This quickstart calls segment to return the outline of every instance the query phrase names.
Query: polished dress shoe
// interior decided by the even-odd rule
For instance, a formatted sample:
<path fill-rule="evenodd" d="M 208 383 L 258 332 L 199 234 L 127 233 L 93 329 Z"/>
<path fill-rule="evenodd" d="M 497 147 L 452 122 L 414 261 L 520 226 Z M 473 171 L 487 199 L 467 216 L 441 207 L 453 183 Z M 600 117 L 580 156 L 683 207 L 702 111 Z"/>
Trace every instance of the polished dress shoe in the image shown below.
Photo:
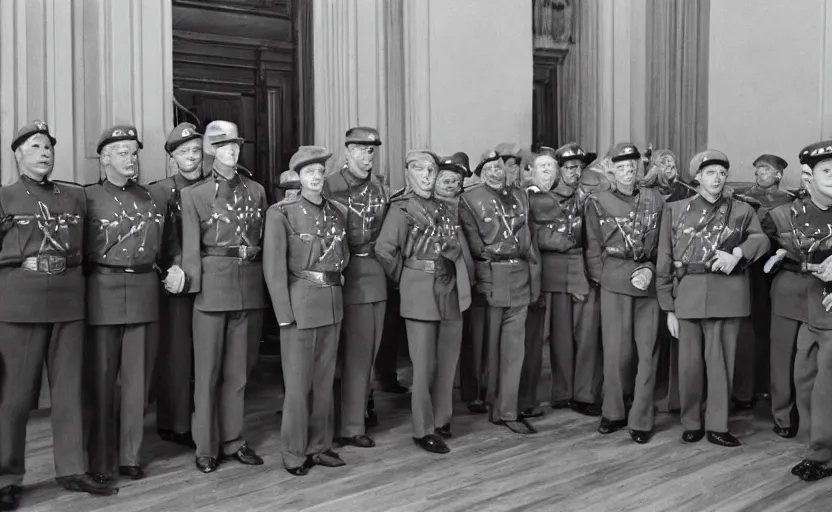
<path fill-rule="evenodd" d="M 414 443 L 428 452 L 440 454 L 445 454 L 449 453 L 450 449 L 441 438 L 433 434 L 429 434 L 420 438 L 413 437 Z"/>
<path fill-rule="evenodd" d="M 621 429 L 626 427 L 628 422 L 627 419 L 617 420 L 611 420 L 602 417 L 598 430 L 599 434 L 610 434 L 615 432 Z"/>
<path fill-rule="evenodd" d="M 452 435 L 451 426 L 449 422 L 448 424 L 435 428 L 435 433 L 439 435 L 443 438 L 447 439 L 452 437 Z"/>
<path fill-rule="evenodd" d="M 601 415 L 601 408 L 597 404 L 574 401 L 571 406 L 572 410 L 580 414 L 593 417 L 597 417 Z"/>
<path fill-rule="evenodd" d="M 773 431 L 779 436 L 785 438 L 792 438 L 796 437 L 798 429 L 796 426 L 784 427 L 777 425 L 773 426 Z"/>
<path fill-rule="evenodd" d="M 113 478 L 107 474 L 99 473 L 88 473 L 85 474 L 97 483 L 101 485 L 109 485 L 113 483 Z"/>
<path fill-rule="evenodd" d="M 261 465 L 264 463 L 263 459 L 256 454 L 254 450 L 245 443 L 234 453 L 224 457 L 227 458 L 231 458 L 235 459 L 241 463 L 247 465 Z"/>
<path fill-rule="evenodd" d="M 741 443 L 738 439 L 728 432 L 723 433 L 719 432 L 707 431 L 707 438 L 710 443 L 726 447 L 737 447 L 741 445 Z"/>
<path fill-rule="evenodd" d="M 468 408 L 470 412 L 477 414 L 484 414 L 488 412 L 487 406 L 483 401 L 479 400 L 473 400 L 467 404 L 467 408 Z"/>
<path fill-rule="evenodd" d="M 633 440 L 634 441 L 639 444 L 645 444 L 649 442 L 651 438 L 652 433 L 648 431 L 644 431 L 632 429 L 630 429 L 630 435 Z"/>
<path fill-rule="evenodd" d="M 110 479 L 96 478 L 87 474 L 79 474 L 69 476 L 57 477 L 56 482 L 65 489 L 74 492 L 83 492 L 94 495 L 109 496 L 114 495 L 118 493 L 118 489 L 111 486 L 112 480 Z"/>
<path fill-rule="evenodd" d="M 313 456 L 313 460 L 316 465 L 320 465 L 326 467 L 338 467 L 345 466 L 346 462 L 340 458 L 339 454 L 330 449 L 326 450 Z"/>
<path fill-rule="evenodd" d="M 209 473 L 214 472 L 218 468 L 219 464 L 217 457 L 199 457 L 199 456 L 195 458 L 195 464 L 198 470 L 204 473 Z"/>
<path fill-rule="evenodd" d="M 161 429 L 157 431 L 160 438 L 165 441 L 174 443 L 187 448 L 196 449 L 196 445 L 193 439 L 191 432 L 174 432 L 173 430 Z"/>
<path fill-rule="evenodd" d="M 368 436 L 363 434 L 361 435 L 357 435 L 350 437 L 337 437 L 333 439 L 333 443 L 339 447 L 348 446 L 353 446 L 361 448 L 370 448 L 375 446 L 374 440 Z"/>
<path fill-rule="evenodd" d="M 519 414 L 523 418 L 534 418 L 544 416 L 545 412 L 543 408 L 539 407 L 534 407 L 526 409 Z"/>
<path fill-rule="evenodd" d="M 494 424 L 504 426 L 513 432 L 522 435 L 536 434 L 537 430 L 524 418 L 521 417 L 516 420 L 497 420 L 493 422 Z"/>
<path fill-rule="evenodd" d="M 367 410 L 365 413 L 365 420 L 364 418 L 365 428 L 367 429 L 375 427 L 378 425 L 378 418 L 376 414 L 373 410 Z"/>
<path fill-rule="evenodd" d="M 796 476 L 802 477 L 803 473 L 812 465 L 812 461 L 808 460 L 809 459 L 805 459 L 796 465 L 791 469 L 791 473 Z"/>
<path fill-rule="evenodd" d="M 705 435 L 705 430 L 687 430 L 683 432 L 682 438 L 684 442 L 691 443 L 695 443 L 701 440 Z"/>
<path fill-rule="evenodd" d="M 10 511 L 18 509 L 22 492 L 22 486 L 10 485 L 0 489 L 0 511 Z"/>
<path fill-rule="evenodd" d="M 570 398 L 565 400 L 561 400 L 553 401 L 551 404 L 551 408 L 554 409 L 561 409 L 570 408 L 573 406 L 573 402 Z"/>
<path fill-rule="evenodd" d="M 141 467 L 132 465 L 127 466 L 119 466 L 119 475 L 127 477 L 133 480 L 137 480 L 144 479 L 145 475 Z"/>
<path fill-rule="evenodd" d="M 284 467 L 286 470 L 288 472 L 294 476 L 302 476 L 307 475 L 310 469 L 316 464 L 312 455 L 307 455 L 306 459 L 302 465 L 297 467 Z"/>
<path fill-rule="evenodd" d="M 827 468 L 824 463 L 806 460 L 806 463 L 803 469 L 798 476 L 803 480 L 809 482 L 813 482 L 832 476 L 832 468 Z"/>

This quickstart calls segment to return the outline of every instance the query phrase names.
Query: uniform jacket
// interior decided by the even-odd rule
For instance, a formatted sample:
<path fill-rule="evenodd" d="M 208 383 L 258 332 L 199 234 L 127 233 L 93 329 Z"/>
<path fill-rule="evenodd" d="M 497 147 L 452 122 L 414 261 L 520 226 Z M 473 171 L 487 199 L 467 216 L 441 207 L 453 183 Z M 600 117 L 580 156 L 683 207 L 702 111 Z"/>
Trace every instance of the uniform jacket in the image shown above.
<path fill-rule="evenodd" d="M 658 233 L 665 201 L 655 189 L 637 187 L 631 197 L 616 191 L 602 191 L 589 196 L 585 209 L 586 234 L 587 238 L 586 261 L 589 278 L 606 290 L 616 293 L 639 297 L 655 295 L 655 278 L 646 291 L 639 290 L 631 285 L 631 273 L 639 267 L 655 269 L 656 253 L 658 245 Z"/>
<path fill-rule="evenodd" d="M 346 233 L 346 212 L 335 203 L 325 198 L 321 204 L 316 204 L 301 196 L 280 201 L 268 209 L 266 216 L 266 229 L 264 239 L 264 272 L 278 323 L 282 326 L 296 322 L 298 329 L 315 328 L 339 323 L 343 316 L 341 276 L 349 261 L 349 248 Z M 304 271 L 332 273 L 334 283 L 324 284 L 314 282 L 304 277 Z"/>
<path fill-rule="evenodd" d="M 252 251 L 260 251 L 267 202 L 265 191 L 261 185 L 236 172 L 232 180 L 227 180 L 214 171 L 212 175 L 199 184 L 182 189 L 182 225 L 183 233 L 182 268 L 188 279 L 188 293 L 196 293 L 194 309 L 207 312 L 237 311 L 266 308 L 262 263 L 256 259 L 251 261 L 242 261 L 236 257 L 209 255 L 204 252 L 210 248 L 234 248 L 243 246 Z"/>
<path fill-rule="evenodd" d="M 389 205 L 389 195 L 378 176 L 371 173 L 365 180 L 359 180 L 345 167 L 339 171 L 326 177 L 324 196 L 340 204 L 347 212 L 347 235 L 352 257 L 344 275 L 343 299 L 346 304 L 362 304 L 382 301 L 387 299 L 387 282 L 383 269 L 374 256 L 374 247 Z"/>
<path fill-rule="evenodd" d="M 668 204 L 662 220 L 657 267 L 656 285 L 660 307 L 665 311 L 675 312 L 677 317 L 683 319 L 725 318 L 744 317 L 750 315 L 750 285 L 747 272 L 740 264 L 730 276 L 721 273 L 688 273 L 676 268 L 675 262 L 700 265 L 706 263 L 712 259 L 717 249 L 730 253 L 737 246 L 743 251 L 745 263 L 752 263 L 764 255 L 769 247 L 768 239 L 762 231 L 757 217 L 752 207 L 745 202 L 730 198 L 722 197 L 713 205 L 698 195 L 688 199 Z"/>
<path fill-rule="evenodd" d="M 526 305 L 536 300 L 540 292 L 540 268 L 539 257 L 533 244 L 528 220 L 529 212 L 529 201 L 526 192 L 511 186 L 498 193 L 483 183 L 478 183 L 462 193 L 459 204 L 459 217 L 475 264 L 475 292 L 483 295 L 491 307 L 510 307 Z"/>
<path fill-rule="evenodd" d="M 164 198 L 158 191 L 143 187 L 129 179 L 124 187 L 117 186 L 108 181 L 86 187 L 87 209 L 86 236 L 86 262 L 89 269 L 87 281 L 87 320 L 90 325 L 114 325 L 153 322 L 158 319 L 159 277 L 154 266 L 159 261 L 166 212 Z M 132 268 L 137 272 L 106 273 L 103 267 Z"/>
<path fill-rule="evenodd" d="M 805 323 L 820 329 L 832 329 L 832 313 L 827 313 L 822 306 L 823 295 L 825 284 L 813 275 L 803 272 L 796 272 L 802 263 L 820 263 L 831 254 L 832 230 L 832 211 L 819 209 L 808 196 L 776 207 L 766 213 L 762 221 L 762 228 L 771 240 L 772 250 L 783 249 L 787 251 L 786 262 L 782 262 L 775 268 L 776 274 L 771 287 L 772 312 L 778 315 Z"/>
<path fill-rule="evenodd" d="M 390 279 L 398 284 L 401 296 L 400 314 L 404 318 L 428 321 L 452 320 L 461 319 L 461 313 L 471 306 L 471 285 L 474 275 L 473 263 L 469 255 L 468 245 L 460 227 L 457 213 L 449 203 L 434 198 L 428 199 L 409 193 L 401 197 L 394 199 L 377 241 L 376 254 Z M 411 262 L 431 261 L 435 265 L 443 259 L 453 266 L 431 273 L 415 267 Z M 449 278 L 444 284 L 441 280 L 444 270 Z"/>
<path fill-rule="evenodd" d="M 78 321 L 85 318 L 85 280 L 82 269 L 84 230 L 87 207 L 83 188 L 73 184 L 56 183 L 48 180 L 39 183 L 21 175 L 19 182 L 0 188 L 0 291 L 0 321 L 29 323 Z M 52 275 L 20 268 L 24 259 L 39 256 L 45 257 L 54 256 L 65 259 L 67 269 L 62 273 Z"/>
<path fill-rule="evenodd" d="M 202 182 L 205 178 L 201 176 L 196 180 L 192 181 L 188 180 L 178 172 L 177 174 L 151 184 L 150 188 L 155 189 L 164 199 L 167 211 L 160 263 L 161 269 L 166 270 L 175 264 L 181 266 L 182 232 L 182 217 L 181 190 L 189 186 Z"/>

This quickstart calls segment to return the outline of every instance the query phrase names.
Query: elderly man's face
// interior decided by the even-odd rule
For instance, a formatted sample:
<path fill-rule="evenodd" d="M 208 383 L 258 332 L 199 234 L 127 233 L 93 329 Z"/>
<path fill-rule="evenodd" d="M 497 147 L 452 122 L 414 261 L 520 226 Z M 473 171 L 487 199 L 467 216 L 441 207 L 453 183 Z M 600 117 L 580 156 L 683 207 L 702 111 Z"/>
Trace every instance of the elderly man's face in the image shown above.
<path fill-rule="evenodd" d="M 555 161 L 551 156 L 545 155 L 541 155 L 536 158 L 533 165 L 532 174 L 532 182 L 542 191 L 549 191 L 554 184 L 557 178 L 557 171 Z"/>
<path fill-rule="evenodd" d="M 219 145 L 220 146 L 214 146 L 214 155 L 216 160 L 229 167 L 235 167 L 238 161 L 240 150 L 240 145 L 236 143 L 232 142 Z"/>
<path fill-rule="evenodd" d="M 112 143 L 106 146 L 102 152 L 103 162 L 105 166 L 117 175 L 123 178 L 132 179 L 137 177 L 139 168 L 138 165 L 138 143 L 133 140 L 126 140 Z"/>
<path fill-rule="evenodd" d="M 663 172 L 668 181 L 674 180 L 678 175 L 678 171 L 676 162 L 672 155 L 666 155 L 661 158 L 660 164 L 661 172 Z"/>
<path fill-rule="evenodd" d="M 324 173 L 325 169 L 323 164 L 319 163 L 314 163 L 305 166 L 301 169 L 299 174 L 301 185 L 303 190 L 317 194 L 321 193 L 323 189 L 324 179 Z"/>
<path fill-rule="evenodd" d="M 375 146 L 356 144 L 349 144 L 347 147 L 347 162 L 349 170 L 357 177 L 362 178 L 366 178 L 372 170 L 375 153 Z"/>
<path fill-rule="evenodd" d="M 484 164 L 481 170 L 481 177 L 483 182 L 491 188 L 498 191 L 504 189 L 506 185 L 507 176 L 503 166 L 499 160 L 495 160 Z"/>
<path fill-rule="evenodd" d="M 779 181 L 779 171 L 770 165 L 764 163 L 756 167 L 755 172 L 756 181 L 757 185 L 763 188 L 768 188 L 776 185 Z"/>
<path fill-rule="evenodd" d="M 560 177 L 564 184 L 571 187 L 575 187 L 580 180 L 583 168 L 583 162 L 578 159 L 573 159 L 571 160 L 567 160 L 560 168 Z"/>
<path fill-rule="evenodd" d="M 454 197 L 459 193 L 461 182 L 461 177 L 457 172 L 445 169 L 440 171 L 436 180 L 435 189 L 435 194 L 437 197 L 450 198 Z"/>
<path fill-rule="evenodd" d="M 172 155 L 178 167 L 179 171 L 186 174 L 191 173 L 198 169 L 201 165 L 203 156 L 202 147 L 202 141 L 199 139 L 193 139 L 184 143 L 175 149 Z"/>
<path fill-rule="evenodd" d="M 636 160 L 629 159 L 629 160 L 618 161 L 613 164 L 613 174 L 617 185 L 627 188 L 634 186 L 636 178 Z"/>
<path fill-rule="evenodd" d="M 19 167 L 20 172 L 36 181 L 41 181 L 51 173 L 54 165 L 54 148 L 49 138 L 44 134 L 39 133 L 30 137 L 19 146 L 15 152 L 15 157 Z"/>
<path fill-rule="evenodd" d="M 701 188 L 713 197 L 718 197 L 723 191 L 728 175 L 728 170 L 723 166 L 716 164 L 711 164 L 698 171 L 695 178 L 699 183 Z"/>
<path fill-rule="evenodd" d="M 413 192 L 421 197 L 429 198 L 433 192 L 434 184 L 436 179 L 437 169 L 435 164 L 425 159 L 413 160 L 407 164 L 407 174 L 408 182 Z"/>

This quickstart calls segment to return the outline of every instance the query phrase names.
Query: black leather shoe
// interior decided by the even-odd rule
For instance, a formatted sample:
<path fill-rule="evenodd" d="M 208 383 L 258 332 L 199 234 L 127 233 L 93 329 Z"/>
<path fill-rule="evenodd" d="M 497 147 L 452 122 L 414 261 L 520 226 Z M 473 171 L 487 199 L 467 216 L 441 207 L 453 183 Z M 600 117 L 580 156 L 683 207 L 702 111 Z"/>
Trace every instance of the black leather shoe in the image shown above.
<path fill-rule="evenodd" d="M 218 468 L 219 464 L 218 459 L 214 457 L 195 457 L 195 464 L 197 469 L 204 473 L 209 473 L 214 472 Z"/>
<path fill-rule="evenodd" d="M 233 458 L 245 465 L 261 465 L 264 463 L 263 459 L 256 454 L 254 450 L 245 443 L 233 454 L 225 456 L 228 458 Z"/>
<path fill-rule="evenodd" d="M 726 447 L 737 447 L 741 445 L 741 443 L 738 439 L 728 432 L 722 433 L 718 432 L 708 431 L 707 434 L 707 438 L 710 443 Z"/>
<path fill-rule="evenodd" d="M 555 401 L 551 403 L 551 408 L 554 409 L 561 409 L 570 408 L 573 406 L 573 402 L 570 398 L 566 400 L 561 400 Z"/>
<path fill-rule="evenodd" d="M 542 407 L 535 407 L 529 408 L 521 412 L 520 415 L 523 418 L 534 418 L 544 416 L 545 412 Z"/>
<path fill-rule="evenodd" d="M 477 414 L 484 414 L 488 412 L 488 410 L 484 402 L 480 400 L 473 400 L 467 404 L 467 408 L 468 408 L 470 412 Z"/>
<path fill-rule="evenodd" d="M 518 434 L 523 435 L 535 434 L 537 431 L 533 426 L 526 421 L 526 419 L 521 417 L 516 420 L 498 420 L 494 421 L 495 424 L 507 427 L 511 431 Z"/>
<path fill-rule="evenodd" d="M 0 489 L 0 511 L 10 511 L 18 509 L 22 492 L 22 486 L 10 485 Z"/>
<path fill-rule="evenodd" d="M 101 473 L 87 473 L 86 475 L 97 483 L 101 485 L 109 485 L 113 483 L 113 479 L 111 476 Z"/>
<path fill-rule="evenodd" d="M 832 476 L 832 468 L 825 467 L 823 463 L 806 460 L 807 463 L 799 476 L 803 480 L 809 482 L 813 482 Z"/>
<path fill-rule="evenodd" d="M 196 446 L 190 431 L 186 432 L 175 432 L 171 430 L 161 429 L 157 431 L 160 438 L 165 441 L 170 442 L 192 449 L 196 449 Z"/>
<path fill-rule="evenodd" d="M 301 466 L 295 467 L 285 467 L 286 471 L 295 476 L 302 476 L 307 475 L 309 471 L 316 464 L 313 458 L 310 454 Z"/>
<path fill-rule="evenodd" d="M 421 438 L 417 438 L 413 437 L 414 443 L 418 446 L 431 453 L 444 454 L 449 453 L 450 449 L 441 438 L 433 434 L 429 434 Z"/>
<path fill-rule="evenodd" d="M 351 437 L 337 437 L 333 439 L 333 443 L 339 447 L 348 446 L 353 446 L 361 448 L 370 448 L 375 446 L 375 443 L 373 439 L 366 435 L 356 435 Z"/>
<path fill-rule="evenodd" d="M 450 422 L 448 424 L 435 428 L 435 433 L 446 439 L 452 438 L 452 434 Z"/>
<path fill-rule="evenodd" d="M 683 432 L 682 439 L 684 442 L 691 443 L 695 443 L 701 440 L 705 435 L 705 430 L 687 430 Z"/>
<path fill-rule="evenodd" d="M 365 419 L 364 421 L 366 429 L 372 428 L 378 426 L 378 418 L 376 414 L 373 410 L 367 410 L 365 414 Z"/>
<path fill-rule="evenodd" d="M 812 465 L 812 461 L 805 459 L 796 465 L 791 469 L 791 473 L 796 476 L 802 477 L 803 473 Z"/>
<path fill-rule="evenodd" d="M 579 402 L 575 401 L 572 405 L 572 410 L 580 414 L 593 417 L 597 417 L 601 415 L 601 408 L 597 404 L 591 403 Z"/>
<path fill-rule="evenodd" d="M 338 454 L 330 449 L 320 453 L 313 457 L 314 463 L 325 467 L 340 467 L 346 465 L 346 463 Z"/>
<path fill-rule="evenodd" d="M 133 480 L 137 480 L 144 479 L 145 475 L 141 467 L 137 466 L 119 466 L 119 475 L 127 477 Z"/>
<path fill-rule="evenodd" d="M 404 394 L 409 392 L 409 389 L 403 386 L 396 380 L 385 380 L 379 382 L 379 386 L 377 390 L 387 393 L 398 394 Z"/>
<path fill-rule="evenodd" d="M 93 477 L 87 474 L 79 474 L 75 475 L 60 477 L 56 478 L 56 482 L 66 490 L 74 492 L 84 492 L 92 495 L 111 496 L 118 493 L 118 488 L 111 487 L 111 480 L 104 481 Z"/>
<path fill-rule="evenodd" d="M 773 431 L 779 436 L 785 438 L 792 438 L 796 437 L 798 429 L 796 426 L 784 427 L 777 425 L 773 426 Z"/>
<path fill-rule="evenodd" d="M 652 433 L 648 431 L 643 431 L 632 429 L 630 429 L 630 435 L 633 440 L 634 441 L 639 444 L 645 444 L 649 442 L 651 438 Z"/>
<path fill-rule="evenodd" d="M 610 420 L 602 417 L 600 424 L 597 431 L 601 434 L 610 434 L 622 429 L 627 426 L 627 419 L 617 420 Z"/>

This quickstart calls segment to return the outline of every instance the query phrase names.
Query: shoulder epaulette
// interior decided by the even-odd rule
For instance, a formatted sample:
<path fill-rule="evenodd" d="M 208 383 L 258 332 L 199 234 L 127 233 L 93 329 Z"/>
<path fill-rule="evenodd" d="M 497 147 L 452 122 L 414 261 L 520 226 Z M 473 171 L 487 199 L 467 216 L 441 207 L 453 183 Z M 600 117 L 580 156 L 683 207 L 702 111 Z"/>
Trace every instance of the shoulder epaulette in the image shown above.
<path fill-rule="evenodd" d="M 395 191 L 390 194 L 390 198 L 391 202 L 395 200 L 397 200 L 403 197 L 405 197 L 404 196 L 406 192 L 406 188 L 403 187 Z"/>
<path fill-rule="evenodd" d="M 343 215 L 345 219 L 348 215 L 349 211 L 348 207 L 338 202 L 333 200 L 329 200 L 329 203 L 339 212 Z"/>
<path fill-rule="evenodd" d="M 291 194 L 293 195 L 288 195 L 281 200 L 271 206 L 273 207 L 282 208 L 291 204 L 298 202 L 301 196 L 298 194 Z"/>
<path fill-rule="evenodd" d="M 242 174 L 248 178 L 253 180 L 253 176 L 252 172 L 243 166 L 238 164 L 236 168 L 237 172 Z"/>
<path fill-rule="evenodd" d="M 92 183 L 84 185 L 83 184 L 83 188 L 87 188 L 103 184 L 103 180 L 99 180 L 99 181 Z"/>

